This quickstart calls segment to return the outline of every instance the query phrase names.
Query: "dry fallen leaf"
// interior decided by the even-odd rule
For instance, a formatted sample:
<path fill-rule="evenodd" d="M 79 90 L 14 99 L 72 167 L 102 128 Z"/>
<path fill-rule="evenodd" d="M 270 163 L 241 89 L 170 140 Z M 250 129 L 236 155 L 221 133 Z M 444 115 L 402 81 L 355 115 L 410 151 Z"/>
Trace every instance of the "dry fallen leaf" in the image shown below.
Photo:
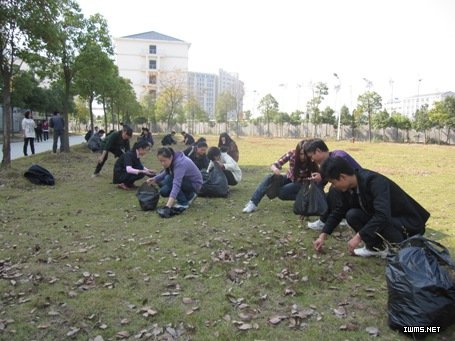
<path fill-rule="evenodd" d="M 281 321 L 288 318 L 288 316 L 282 315 L 275 315 L 270 318 L 269 318 L 268 322 L 273 325 L 279 324 Z"/>
<path fill-rule="evenodd" d="M 116 336 L 117 339 L 124 339 L 129 338 L 130 335 L 128 331 L 121 331 L 117 333 Z"/>
<path fill-rule="evenodd" d="M 332 310 L 334 311 L 334 312 L 337 317 L 341 318 L 345 318 L 347 313 L 346 309 L 344 307 L 340 307 Z"/>
<path fill-rule="evenodd" d="M 372 326 L 368 327 L 365 330 L 369 335 L 374 336 L 379 336 L 379 329 L 376 327 L 370 327 Z"/>

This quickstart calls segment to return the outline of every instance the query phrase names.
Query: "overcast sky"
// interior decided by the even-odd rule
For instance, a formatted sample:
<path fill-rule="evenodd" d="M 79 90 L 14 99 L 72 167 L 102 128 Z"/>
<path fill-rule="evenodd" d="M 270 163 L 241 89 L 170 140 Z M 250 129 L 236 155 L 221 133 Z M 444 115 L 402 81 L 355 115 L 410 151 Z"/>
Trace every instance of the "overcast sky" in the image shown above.
<path fill-rule="evenodd" d="M 239 78 L 245 83 L 246 95 L 244 109 L 253 109 L 262 96 L 270 92 L 280 103 L 280 109 L 289 112 L 298 108 L 303 109 L 311 93 L 310 83 L 327 82 L 330 93 L 325 104 L 338 108 L 343 104 L 355 106 L 358 94 L 365 91 L 365 78 L 372 82 L 372 89 L 381 95 L 384 103 L 392 97 L 403 97 L 440 91 L 455 91 L 455 1 L 451 0 L 225 0 L 131 0 L 127 1 L 99 0 L 78 0 L 83 12 L 87 16 L 98 12 L 107 19 L 112 37 L 119 37 L 149 31 L 155 31 L 191 43 L 189 54 L 189 71 L 217 73 L 219 68 L 239 74 Z M 338 83 L 332 73 L 338 73 L 341 89 L 337 98 L 334 88 Z"/>

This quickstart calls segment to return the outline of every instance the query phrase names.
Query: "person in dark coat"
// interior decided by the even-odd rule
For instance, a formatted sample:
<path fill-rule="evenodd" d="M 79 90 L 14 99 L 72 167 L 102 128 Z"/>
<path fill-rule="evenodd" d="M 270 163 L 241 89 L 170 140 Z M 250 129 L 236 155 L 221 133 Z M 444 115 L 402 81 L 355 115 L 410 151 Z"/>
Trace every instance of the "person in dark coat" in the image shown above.
<path fill-rule="evenodd" d="M 425 233 L 425 225 L 430 216 L 429 212 L 394 182 L 383 175 L 366 169 L 355 169 L 344 159 L 340 157 L 330 157 L 321 165 L 321 174 L 338 190 L 342 192 L 342 203 L 328 219 L 320 236 L 314 243 L 315 250 L 321 251 L 325 240 L 345 214 L 348 225 L 352 227 L 357 234 L 348 241 L 348 250 L 352 255 L 363 256 L 386 256 L 387 252 L 384 240 L 393 244 L 398 243 L 411 236 Z M 366 245 L 362 248 L 357 248 L 362 241 Z"/>
<path fill-rule="evenodd" d="M 177 142 L 174 138 L 174 137 L 176 133 L 177 132 L 173 131 L 169 134 L 165 135 L 161 141 L 161 144 L 164 146 L 169 146 L 175 144 L 177 144 Z"/>
<path fill-rule="evenodd" d="M 237 162 L 239 161 L 239 151 L 237 145 L 233 139 L 225 132 L 220 134 L 219 138 L 218 147 L 221 151 L 226 152 L 230 156 Z"/>
<path fill-rule="evenodd" d="M 130 150 L 130 146 L 129 141 L 133 134 L 132 128 L 124 124 L 122 130 L 108 134 L 103 145 L 103 149 L 102 153 L 99 157 L 95 171 L 92 177 L 98 176 L 108 158 L 108 153 L 111 152 L 116 157 L 120 157 L 124 153 Z"/>
<path fill-rule="evenodd" d="M 184 131 L 182 131 L 181 134 L 183 137 L 183 142 L 184 144 L 189 146 L 194 144 L 195 143 L 195 139 L 194 138 L 191 134 L 187 133 Z"/>
<path fill-rule="evenodd" d="M 140 140 L 134 144 L 132 150 L 125 153 L 120 156 L 115 163 L 113 173 L 113 183 L 118 184 L 118 188 L 126 190 L 134 188 L 134 182 L 146 176 L 154 176 L 155 172 L 143 166 L 140 159 L 142 157 L 151 149 L 150 144 L 145 140 Z"/>
<path fill-rule="evenodd" d="M 198 168 L 200 170 L 207 170 L 210 161 L 207 156 L 207 152 L 208 146 L 206 142 L 200 142 L 196 145 L 194 145 L 187 148 L 183 151 L 184 154 L 191 159 Z"/>

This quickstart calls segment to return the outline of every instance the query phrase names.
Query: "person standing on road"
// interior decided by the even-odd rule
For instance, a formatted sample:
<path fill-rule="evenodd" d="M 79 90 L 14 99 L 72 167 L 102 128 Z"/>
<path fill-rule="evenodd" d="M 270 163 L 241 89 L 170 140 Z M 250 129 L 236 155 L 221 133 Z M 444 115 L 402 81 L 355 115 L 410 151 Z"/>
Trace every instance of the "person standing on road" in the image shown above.
<path fill-rule="evenodd" d="M 43 140 L 46 141 L 49 139 L 49 124 L 47 118 L 43 121 L 42 126 L 43 136 Z"/>
<path fill-rule="evenodd" d="M 32 112 L 28 109 L 24 114 L 25 117 L 22 121 L 22 125 L 24 140 L 23 150 L 24 156 L 28 156 L 27 151 L 29 142 L 30 143 L 30 147 L 32 154 L 35 154 L 34 141 L 36 136 L 35 133 L 36 124 L 32 117 Z"/>
<path fill-rule="evenodd" d="M 58 139 L 60 139 L 60 152 L 63 152 L 64 148 L 63 141 L 63 136 L 65 123 L 63 119 L 58 111 L 53 112 L 53 117 L 51 117 L 49 125 L 53 130 L 53 145 L 52 149 L 53 153 L 57 153 L 57 149 Z"/>

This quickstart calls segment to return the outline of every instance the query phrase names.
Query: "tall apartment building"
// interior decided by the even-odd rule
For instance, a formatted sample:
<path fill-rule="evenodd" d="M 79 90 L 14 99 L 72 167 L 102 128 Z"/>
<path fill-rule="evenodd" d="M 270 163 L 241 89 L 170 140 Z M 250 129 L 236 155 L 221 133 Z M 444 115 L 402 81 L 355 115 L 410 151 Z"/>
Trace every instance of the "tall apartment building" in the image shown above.
<path fill-rule="evenodd" d="M 384 104 L 384 108 L 390 113 L 396 112 L 400 113 L 409 118 L 413 118 L 414 115 L 417 110 L 424 105 L 427 104 L 430 109 L 434 107 L 435 102 L 443 101 L 447 97 L 451 96 L 453 97 L 455 96 L 455 92 L 447 91 L 449 92 L 440 92 L 427 94 L 423 94 L 404 98 L 400 100 L 396 98 L 392 101 L 390 100 Z"/>
<path fill-rule="evenodd" d="M 232 120 L 236 119 L 237 112 L 242 112 L 243 110 L 244 85 L 236 73 L 229 73 L 220 68 L 218 75 L 214 74 L 194 72 L 189 72 L 188 77 L 188 87 L 189 93 L 193 95 L 197 100 L 202 109 L 207 113 L 210 120 L 215 120 L 216 101 L 219 95 L 224 92 L 227 92 L 236 98 L 237 105 L 236 109 L 228 113 L 228 119 Z"/>
<path fill-rule="evenodd" d="M 243 111 L 244 86 L 237 73 L 230 73 L 220 69 L 218 75 L 213 74 L 188 71 L 188 52 L 191 44 L 182 40 L 165 35 L 154 31 L 150 31 L 114 39 L 114 49 L 120 76 L 130 79 L 138 100 L 148 93 L 155 98 L 159 95 L 160 87 L 165 86 L 167 80 L 178 81 L 180 86 L 186 91 L 188 96 L 195 97 L 204 111 L 208 114 L 209 119 L 214 119 L 216 101 L 220 93 L 227 91 L 236 98 L 238 105 L 236 110 L 228 114 L 229 119 L 234 119 L 237 112 Z"/>
<path fill-rule="evenodd" d="M 155 97 L 159 92 L 160 84 L 168 77 L 177 75 L 181 77 L 181 81 L 186 85 L 188 68 L 188 51 L 191 44 L 182 40 L 153 31 L 117 38 L 114 39 L 114 45 L 116 60 L 120 76 L 131 80 L 134 89 L 138 99 L 142 98 L 145 94 L 149 94 Z"/>

